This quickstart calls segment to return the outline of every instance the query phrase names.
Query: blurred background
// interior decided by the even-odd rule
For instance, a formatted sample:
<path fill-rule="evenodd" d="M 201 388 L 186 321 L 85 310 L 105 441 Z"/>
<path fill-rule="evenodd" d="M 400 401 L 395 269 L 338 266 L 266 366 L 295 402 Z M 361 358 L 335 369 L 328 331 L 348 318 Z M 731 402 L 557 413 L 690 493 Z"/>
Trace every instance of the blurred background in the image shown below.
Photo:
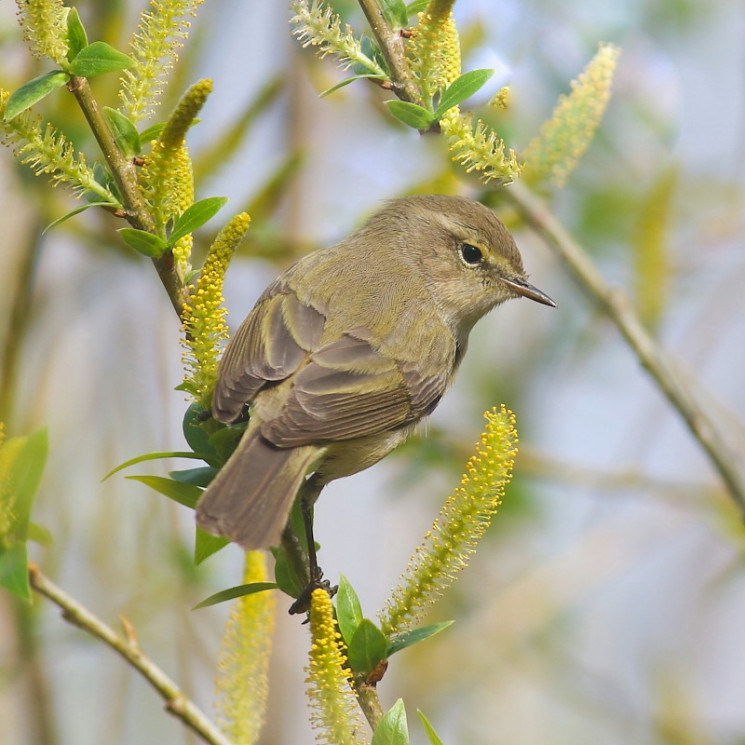
<path fill-rule="evenodd" d="M 360 595 L 365 615 L 374 617 L 459 475 L 482 428 L 481 412 L 503 401 L 516 413 L 521 440 L 515 480 L 484 544 L 454 589 L 433 610 L 431 620 L 457 619 L 450 630 L 394 658 L 379 691 L 385 707 L 404 697 L 414 744 L 426 742 L 414 712 L 422 708 L 446 743 L 537 745 L 581 742 L 688 745 L 745 743 L 744 526 L 707 459 L 607 319 L 598 313 L 547 247 L 509 211 L 502 212 L 517 238 L 532 281 L 557 301 L 558 310 L 513 301 L 478 324 L 457 382 L 420 436 L 376 468 L 331 485 L 315 510 L 322 565 L 332 580 L 345 573 Z M 232 546 L 194 568 L 192 514 L 120 474 L 101 484 L 102 476 L 124 460 L 146 452 L 183 449 L 179 327 L 151 264 L 122 247 L 113 217 L 90 211 L 43 235 L 44 227 L 74 206 L 68 195 L 31 176 L 5 149 L 0 157 L 3 290 L 0 294 L 0 410 L 12 436 L 49 426 L 50 457 L 33 517 L 55 537 L 50 547 L 31 546 L 32 557 L 48 575 L 108 623 L 127 617 L 145 650 L 207 710 L 212 707 L 215 660 L 228 606 L 189 610 L 210 593 L 240 582 L 242 553 Z M 494 85 L 511 84 L 514 106 L 497 124 L 511 147 L 524 148 L 603 40 L 622 47 L 612 100 L 597 138 L 564 189 L 548 195 L 553 208 L 613 284 L 624 289 L 745 464 L 745 210 L 745 8 L 742 3 L 642 0 L 633 3 L 458 0 L 454 11 L 464 39 L 464 69 L 494 67 Z M 392 122 L 378 89 L 358 82 L 321 100 L 317 94 L 341 79 L 333 64 L 319 62 L 290 38 L 286 4 L 224 0 L 203 5 L 176 71 L 176 92 L 202 76 L 214 78 L 214 91 L 190 137 L 200 197 L 225 194 L 231 202 L 202 232 L 201 249 L 228 214 L 249 209 L 252 228 L 227 277 L 226 294 L 231 324 L 237 325 L 275 274 L 300 254 L 345 236 L 385 199 L 411 192 L 480 193 L 449 164 L 442 143 Z M 194 742 L 143 681 L 108 649 L 60 619 L 57 609 L 38 596 L 29 608 L 0 592 L 0 742 L 25 745 Z M 265 745 L 312 742 L 303 685 L 308 633 L 280 599 Z M 10 2 L 0 7 L 1 85 L 12 90 L 47 68 L 28 57 Z M 90 35 L 124 48 L 137 20 L 139 4 L 82 2 L 78 7 Z M 88 152 L 96 153 L 70 97 L 59 94 L 43 110 Z M 353 1 L 333 3 L 358 30 L 365 24 Z M 163 474 L 184 464 L 153 462 L 131 472 Z M 215 149 L 231 133 L 239 144 L 225 164 Z M 101 103 L 117 104 L 103 77 L 93 88 Z"/>

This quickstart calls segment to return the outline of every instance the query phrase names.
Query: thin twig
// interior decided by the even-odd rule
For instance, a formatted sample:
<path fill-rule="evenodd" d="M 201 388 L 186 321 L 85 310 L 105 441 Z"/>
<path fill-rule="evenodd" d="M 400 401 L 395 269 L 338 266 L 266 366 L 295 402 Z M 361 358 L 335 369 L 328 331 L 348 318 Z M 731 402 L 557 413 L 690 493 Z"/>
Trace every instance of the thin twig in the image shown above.
<path fill-rule="evenodd" d="M 359 3 L 380 46 L 383 57 L 387 65 L 394 91 L 398 97 L 405 101 L 422 105 L 422 101 L 420 93 L 414 82 L 412 73 L 404 53 L 403 40 L 400 34 L 389 25 L 380 7 L 378 0 L 359 0 Z"/>
<path fill-rule="evenodd" d="M 231 745 L 230 740 L 223 735 L 205 714 L 196 706 L 164 671 L 141 650 L 131 627 L 125 627 L 125 635 L 121 636 L 52 582 L 35 565 L 29 564 L 29 577 L 31 585 L 37 592 L 49 599 L 61 608 L 65 620 L 102 641 L 118 653 L 144 677 L 162 697 L 166 703 L 166 710 L 181 721 L 206 742 L 215 745 Z"/>
<path fill-rule="evenodd" d="M 378 694 L 376 686 L 367 683 L 363 683 L 354 687 L 360 707 L 374 733 L 378 726 L 384 714 Z"/>
<path fill-rule="evenodd" d="M 121 196 L 127 220 L 134 228 L 151 232 L 155 232 L 153 220 L 138 184 L 135 163 L 127 158 L 118 146 L 109 126 L 96 101 L 86 78 L 72 76 L 67 86 L 79 105 L 97 141 Z M 178 316 L 181 317 L 186 296 L 185 288 L 176 270 L 172 253 L 168 250 L 163 256 L 152 259 L 156 270 Z"/>
<path fill-rule="evenodd" d="M 550 245 L 569 268 L 577 281 L 612 321 L 673 407 L 677 410 L 716 468 L 740 511 L 745 519 L 745 477 L 737 465 L 737 458 L 706 412 L 695 399 L 689 386 L 681 380 L 668 356 L 647 332 L 623 292 L 609 286 L 585 252 L 544 204 L 521 183 L 513 183 L 503 194 L 514 203 L 534 230 Z"/>

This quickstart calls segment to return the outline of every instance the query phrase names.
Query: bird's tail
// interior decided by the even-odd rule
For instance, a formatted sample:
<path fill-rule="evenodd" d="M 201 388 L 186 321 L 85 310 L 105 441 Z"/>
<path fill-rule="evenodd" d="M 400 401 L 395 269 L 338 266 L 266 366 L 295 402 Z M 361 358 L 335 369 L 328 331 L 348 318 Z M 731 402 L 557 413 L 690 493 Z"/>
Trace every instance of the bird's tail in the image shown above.
<path fill-rule="evenodd" d="M 296 448 L 277 448 L 263 438 L 258 431 L 249 428 L 244 434 L 235 451 L 213 480 L 199 501 L 196 514 L 198 524 L 207 532 L 224 536 L 238 543 L 247 550 L 267 548 L 279 544 L 293 502 L 306 474 L 317 456 L 317 449 L 311 446 Z"/>

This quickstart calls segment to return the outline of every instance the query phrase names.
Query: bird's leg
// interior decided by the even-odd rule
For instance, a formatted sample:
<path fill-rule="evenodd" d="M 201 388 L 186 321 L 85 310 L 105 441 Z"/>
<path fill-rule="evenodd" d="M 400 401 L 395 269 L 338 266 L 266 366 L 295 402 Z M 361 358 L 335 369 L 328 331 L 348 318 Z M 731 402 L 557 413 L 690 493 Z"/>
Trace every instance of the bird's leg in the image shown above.
<path fill-rule="evenodd" d="M 323 580 L 323 571 L 318 565 L 316 547 L 313 532 L 313 507 L 323 487 L 314 474 L 305 481 L 299 492 L 300 504 L 307 544 L 309 579 L 308 584 L 288 610 L 290 614 L 300 614 L 308 611 L 310 606 L 310 599 L 312 592 L 316 589 L 323 589 L 333 596 L 337 590 L 337 586 L 332 586 L 328 580 Z"/>

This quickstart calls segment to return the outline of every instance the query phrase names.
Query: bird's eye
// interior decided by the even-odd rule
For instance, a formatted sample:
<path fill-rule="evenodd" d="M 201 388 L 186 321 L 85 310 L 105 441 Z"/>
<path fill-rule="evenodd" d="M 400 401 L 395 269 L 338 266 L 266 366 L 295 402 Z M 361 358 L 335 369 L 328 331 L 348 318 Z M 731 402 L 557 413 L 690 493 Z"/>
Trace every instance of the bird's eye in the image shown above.
<path fill-rule="evenodd" d="M 471 244 L 463 243 L 460 247 L 460 253 L 464 262 L 469 265 L 474 266 L 480 263 L 483 258 L 483 253 L 481 249 Z"/>

